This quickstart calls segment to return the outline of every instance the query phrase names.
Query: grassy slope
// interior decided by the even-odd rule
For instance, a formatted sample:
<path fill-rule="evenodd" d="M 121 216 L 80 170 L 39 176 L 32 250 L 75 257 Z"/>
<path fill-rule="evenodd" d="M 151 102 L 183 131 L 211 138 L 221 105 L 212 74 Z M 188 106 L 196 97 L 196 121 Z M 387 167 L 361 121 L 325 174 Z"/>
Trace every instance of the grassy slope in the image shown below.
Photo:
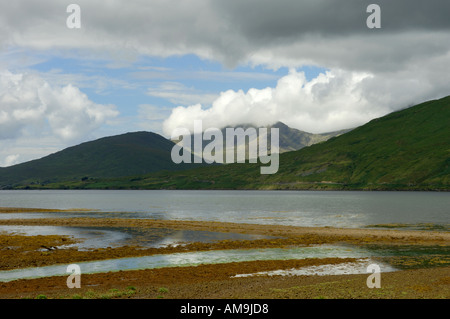
<path fill-rule="evenodd" d="M 450 190 L 450 130 L 449 126 L 450 112 L 450 96 L 442 99 L 428 102 L 374 120 L 345 134 L 300 150 L 281 154 L 279 172 L 273 175 L 260 175 L 260 164 L 235 164 L 194 169 L 180 172 L 161 172 L 135 177 L 93 181 L 86 183 L 71 183 L 55 184 L 51 187 L 97 188 L 198 189 L 433 189 Z"/>
<path fill-rule="evenodd" d="M 145 132 L 137 132 L 108 137 L 81 144 L 50 155 L 40 159 L 0 169 L 0 185 L 5 185 L 19 183 L 46 183 L 64 180 L 74 180 L 78 181 L 83 178 L 110 177 L 126 176 L 140 174 L 146 174 L 163 169 L 170 170 L 184 168 L 174 164 L 171 160 L 170 153 L 174 144 L 161 136 L 153 133 Z"/>
<path fill-rule="evenodd" d="M 278 177 L 280 181 L 298 181 L 311 182 L 328 181 L 336 183 L 352 184 L 356 186 L 384 185 L 388 184 L 408 186 L 433 184 L 440 185 L 450 185 L 450 130 L 449 126 L 450 112 L 450 97 L 436 101 L 430 101 L 408 109 L 396 112 L 375 120 L 348 133 L 324 143 L 310 147 L 301 152 L 292 152 L 283 157 L 282 164 Z M 276 174 L 272 180 L 277 179 Z"/>

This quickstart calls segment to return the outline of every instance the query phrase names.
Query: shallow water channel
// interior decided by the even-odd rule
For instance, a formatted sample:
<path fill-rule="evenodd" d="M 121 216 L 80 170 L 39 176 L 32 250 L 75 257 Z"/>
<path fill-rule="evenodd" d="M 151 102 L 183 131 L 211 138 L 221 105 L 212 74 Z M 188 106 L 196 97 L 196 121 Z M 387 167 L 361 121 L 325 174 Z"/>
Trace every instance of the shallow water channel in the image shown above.
<path fill-rule="evenodd" d="M 181 245 L 194 242 L 212 242 L 222 240 L 254 240 L 268 238 L 276 238 L 271 236 L 248 234 L 218 232 L 208 231 L 178 230 L 163 228 L 114 227 L 88 227 L 46 226 L 24 226 L 20 225 L 8 226 L 0 225 L 0 233 L 19 234 L 28 236 L 45 235 L 56 235 L 69 236 L 81 242 L 73 244 L 57 247 L 64 248 L 76 247 L 80 250 L 125 246 L 125 245 L 158 248 L 171 245 Z"/>
<path fill-rule="evenodd" d="M 113 259 L 78 263 L 82 274 L 110 272 L 114 271 L 125 270 L 152 269 L 166 267 L 179 267 L 194 266 L 202 264 L 215 264 L 246 261 L 265 260 L 282 260 L 316 258 L 328 258 L 337 257 L 346 258 L 358 258 L 363 260 L 357 263 L 347 265 L 345 269 L 340 269 L 346 273 L 365 273 L 367 265 L 370 264 L 370 257 L 378 254 L 354 247 L 327 245 L 320 245 L 309 247 L 281 248 L 253 249 L 243 249 L 223 250 L 162 254 L 149 256 Z M 50 266 L 2 271 L 0 271 L 0 281 L 3 282 L 21 279 L 70 275 L 67 271 L 67 265 L 55 265 Z M 386 264 L 382 267 L 384 271 L 395 271 L 395 269 Z M 330 268 L 327 272 L 332 274 L 337 268 Z"/>
<path fill-rule="evenodd" d="M 448 263 L 450 256 L 450 248 L 446 246 L 423 247 L 417 246 L 406 246 L 398 247 L 386 245 L 373 245 L 363 248 L 350 245 L 317 245 L 308 247 L 218 250 L 165 254 L 137 257 L 112 259 L 77 263 L 81 269 L 82 274 L 158 268 L 165 267 L 182 267 L 199 265 L 262 260 L 280 260 L 318 258 L 357 258 L 357 262 L 307 267 L 282 271 L 263 273 L 267 275 L 307 275 L 348 274 L 367 273 L 367 266 L 374 263 L 380 266 L 382 272 L 398 271 L 397 266 L 382 261 L 389 257 L 405 256 L 409 259 L 434 256 Z M 82 250 L 129 245 L 139 245 L 145 247 L 163 247 L 169 245 L 181 245 L 193 242 L 212 242 L 220 240 L 247 240 L 269 238 L 271 236 L 204 231 L 178 230 L 159 228 L 115 227 L 77 227 L 55 226 L 0 226 L 0 232 L 28 235 L 64 235 L 79 239 L 79 243 L 57 248 L 77 247 Z M 0 282 L 5 282 L 20 279 L 70 275 L 67 271 L 68 264 L 0 271 Z M 251 276 L 259 274 L 240 274 L 240 276 Z"/>

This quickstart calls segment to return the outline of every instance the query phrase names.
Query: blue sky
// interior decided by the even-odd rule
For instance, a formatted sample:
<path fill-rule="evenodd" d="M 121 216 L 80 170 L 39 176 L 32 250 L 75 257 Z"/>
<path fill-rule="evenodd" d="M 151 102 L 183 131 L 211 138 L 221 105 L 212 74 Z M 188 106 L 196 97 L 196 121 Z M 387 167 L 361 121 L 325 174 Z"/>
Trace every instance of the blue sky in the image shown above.
<path fill-rule="evenodd" d="M 156 92 L 165 91 L 160 85 L 167 84 L 178 85 L 179 93 L 198 95 L 218 95 L 221 91 L 232 90 L 242 90 L 247 91 L 252 88 L 262 89 L 268 87 L 274 87 L 279 79 L 288 73 L 288 68 L 284 67 L 275 70 L 266 68 L 262 66 L 240 66 L 231 69 L 225 67 L 219 62 L 199 58 L 192 54 L 163 58 L 142 56 L 135 61 L 127 61 L 114 64 L 114 61 L 102 60 L 90 60 L 53 56 L 29 68 L 43 74 L 53 74 L 47 77 L 64 81 L 65 74 L 75 80 L 79 75 L 80 88 L 95 103 L 116 105 L 123 116 L 133 116 L 137 114 L 137 106 L 141 104 L 149 104 L 164 107 L 175 107 L 183 104 L 183 98 L 179 97 L 180 103 L 174 98 L 157 96 Z M 305 72 L 307 80 L 311 80 L 327 70 L 325 68 L 310 66 L 303 66 L 297 70 Z M 155 95 L 150 94 L 149 90 L 155 91 Z"/>
<path fill-rule="evenodd" d="M 107 105 L 114 105 L 119 113 L 118 119 L 114 125 L 106 125 L 95 133 L 92 138 L 140 130 L 153 131 L 164 135 L 161 125 L 163 118 L 169 116 L 171 109 L 180 106 L 184 107 L 199 103 L 206 109 L 210 107 L 212 103 L 221 93 L 229 90 L 246 92 L 251 89 L 262 89 L 276 86 L 279 79 L 289 74 L 289 67 L 269 68 L 261 65 L 253 66 L 238 66 L 231 68 L 225 67 L 221 62 L 201 58 L 193 54 L 180 55 L 167 57 L 157 57 L 143 56 L 135 57 L 131 60 L 117 60 L 77 58 L 73 56 L 67 57 L 53 53 L 41 54 L 41 60 L 37 63 L 28 66 L 26 72 L 36 72 L 49 83 L 57 86 L 74 85 L 87 95 L 92 102 Z M 327 72 L 325 68 L 312 66 L 303 66 L 295 70 L 304 73 L 307 81 L 314 79 L 321 73 Z M 150 120 L 146 125 L 141 117 L 143 106 L 151 106 L 153 113 L 160 113 L 159 123 Z M 25 71 L 18 67 L 17 72 Z"/>

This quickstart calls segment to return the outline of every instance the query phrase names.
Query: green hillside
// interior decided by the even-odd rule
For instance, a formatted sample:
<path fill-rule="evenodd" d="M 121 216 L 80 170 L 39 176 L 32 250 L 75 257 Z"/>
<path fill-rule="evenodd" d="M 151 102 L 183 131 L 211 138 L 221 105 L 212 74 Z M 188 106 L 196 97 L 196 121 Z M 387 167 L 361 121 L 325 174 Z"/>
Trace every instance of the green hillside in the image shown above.
<path fill-rule="evenodd" d="M 390 188 L 450 188 L 450 96 L 440 100 L 427 102 L 401 111 L 396 112 L 375 120 L 348 133 L 324 143 L 306 148 L 299 152 L 294 152 L 287 154 L 280 160 L 280 172 L 270 178 L 271 183 L 286 183 L 296 188 L 296 183 L 317 183 L 335 185 L 341 185 L 354 188 L 373 188 L 377 189 Z"/>
<path fill-rule="evenodd" d="M 81 181 L 86 182 L 93 178 L 105 178 L 143 174 L 163 170 L 174 170 L 185 169 L 189 166 L 175 165 L 171 160 L 170 153 L 174 143 L 157 134 L 146 132 L 137 132 L 103 138 L 68 148 L 40 159 L 5 168 L 0 168 L 0 188 L 10 188 L 17 184 L 24 184 L 37 186 L 59 181 Z"/>
<path fill-rule="evenodd" d="M 327 141 L 294 151 L 281 154 L 279 171 L 272 175 L 260 175 L 261 164 L 234 164 L 205 167 L 175 172 L 159 172 L 131 177 L 110 179 L 95 179 L 84 183 L 76 182 L 56 183 L 47 186 L 55 188 L 121 188 L 144 189 L 347 189 L 390 190 L 450 190 L 450 96 L 442 99 L 426 102 L 410 108 L 395 112 L 370 122 L 345 134 L 332 138 Z"/>

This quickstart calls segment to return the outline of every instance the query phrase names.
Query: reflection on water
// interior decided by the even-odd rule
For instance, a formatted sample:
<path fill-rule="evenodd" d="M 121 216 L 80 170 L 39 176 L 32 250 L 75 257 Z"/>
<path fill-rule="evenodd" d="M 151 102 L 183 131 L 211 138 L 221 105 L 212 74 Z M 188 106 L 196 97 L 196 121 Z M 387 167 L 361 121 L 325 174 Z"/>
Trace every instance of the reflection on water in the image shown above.
<path fill-rule="evenodd" d="M 160 228 L 111 227 L 77 227 L 55 226 L 23 226 L 19 225 L 9 226 L 0 225 L 0 232 L 20 234 L 29 236 L 44 235 L 54 235 L 69 236 L 80 240 L 80 242 L 68 245 L 61 246 L 58 248 L 65 248 L 76 247 L 80 250 L 114 247 L 129 245 L 158 248 L 170 245 L 177 245 L 195 242 L 212 242 L 222 240 L 252 240 L 270 238 L 275 238 L 271 236 L 231 233 L 226 233 L 207 231 L 179 230 Z"/>

